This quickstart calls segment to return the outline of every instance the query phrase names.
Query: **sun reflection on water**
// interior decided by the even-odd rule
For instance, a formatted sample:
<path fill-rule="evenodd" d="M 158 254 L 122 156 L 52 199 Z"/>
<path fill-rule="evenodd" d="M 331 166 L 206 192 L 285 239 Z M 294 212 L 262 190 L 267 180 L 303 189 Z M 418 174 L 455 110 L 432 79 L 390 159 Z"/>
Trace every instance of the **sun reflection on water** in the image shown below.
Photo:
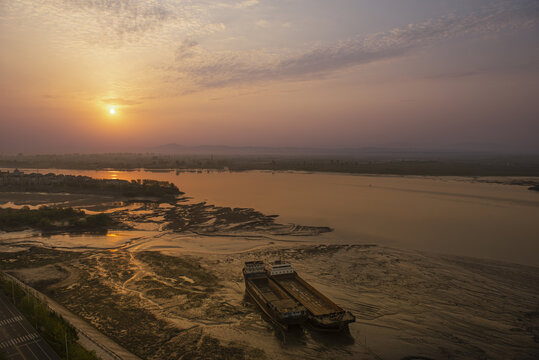
<path fill-rule="evenodd" d="M 107 171 L 107 172 L 109 179 L 116 180 L 118 179 L 118 174 L 119 172 L 114 170 L 111 170 Z"/>

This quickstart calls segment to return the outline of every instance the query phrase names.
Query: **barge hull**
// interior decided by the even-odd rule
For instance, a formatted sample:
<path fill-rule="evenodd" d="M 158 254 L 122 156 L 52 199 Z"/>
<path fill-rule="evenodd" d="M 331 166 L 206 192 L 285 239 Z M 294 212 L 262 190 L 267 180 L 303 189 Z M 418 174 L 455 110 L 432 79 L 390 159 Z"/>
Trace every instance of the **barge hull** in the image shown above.
<path fill-rule="evenodd" d="M 270 312 L 265 303 L 259 296 L 253 288 L 253 286 L 250 281 L 246 281 L 245 284 L 246 291 L 251 299 L 255 302 L 265 315 L 276 325 L 285 330 L 288 330 L 288 325 L 278 321 L 275 314 Z"/>
<path fill-rule="evenodd" d="M 315 328 L 325 331 L 340 331 L 346 328 L 348 324 L 355 321 L 355 317 L 350 313 L 345 311 L 324 295 L 304 280 L 294 272 L 293 274 L 279 275 L 274 275 L 270 277 L 293 298 L 303 305 L 310 312 L 309 321 Z"/>

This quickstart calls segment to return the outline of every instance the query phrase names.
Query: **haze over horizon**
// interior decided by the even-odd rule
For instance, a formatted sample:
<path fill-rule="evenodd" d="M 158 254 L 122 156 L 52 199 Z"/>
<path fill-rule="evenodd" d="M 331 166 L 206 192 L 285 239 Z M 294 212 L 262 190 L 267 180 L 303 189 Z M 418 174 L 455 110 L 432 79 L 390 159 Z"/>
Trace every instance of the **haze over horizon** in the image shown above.
<path fill-rule="evenodd" d="M 0 0 L 0 153 L 100 152 L 147 148 L 172 143 L 188 146 L 211 145 L 317 148 L 385 148 L 539 153 L 539 103 L 539 2 L 534 0 L 344 0 L 333 2 L 317 0 L 241 0 L 225 1 L 129 0 L 107 1 L 24 0 L 16 1 Z"/>

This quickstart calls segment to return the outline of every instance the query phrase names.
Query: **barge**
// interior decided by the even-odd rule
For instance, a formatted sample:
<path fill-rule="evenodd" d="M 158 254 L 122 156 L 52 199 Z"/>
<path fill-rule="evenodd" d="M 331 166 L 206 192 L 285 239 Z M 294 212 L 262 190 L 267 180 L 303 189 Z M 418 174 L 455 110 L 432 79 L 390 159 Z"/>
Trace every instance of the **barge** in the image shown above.
<path fill-rule="evenodd" d="M 246 262 L 243 271 L 246 291 L 259 307 L 273 322 L 284 330 L 288 330 L 290 326 L 301 325 L 307 320 L 307 311 L 304 306 L 292 298 L 272 280 L 268 276 L 265 270 L 265 264 L 261 261 L 252 261 Z"/>
<path fill-rule="evenodd" d="M 277 284 L 289 295 L 305 307 L 308 312 L 308 321 L 314 328 L 324 331 L 341 331 L 348 328 L 348 324 L 355 321 L 355 316 L 351 313 L 344 310 L 300 277 L 289 263 L 284 263 L 279 260 L 269 265 L 266 271 L 269 279 Z"/>

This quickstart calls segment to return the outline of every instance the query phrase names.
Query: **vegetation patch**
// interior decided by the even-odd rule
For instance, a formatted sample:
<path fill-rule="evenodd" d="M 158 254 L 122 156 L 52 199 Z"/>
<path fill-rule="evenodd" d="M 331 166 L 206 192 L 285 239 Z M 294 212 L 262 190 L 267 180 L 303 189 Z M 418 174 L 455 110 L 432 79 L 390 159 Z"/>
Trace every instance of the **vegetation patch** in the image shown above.
<path fill-rule="evenodd" d="M 440 176 L 539 176 L 539 157 L 535 155 L 510 155 L 450 153 L 430 154 L 415 151 L 397 154 L 390 150 L 369 150 L 361 151 L 346 149 L 330 154 L 299 154 L 292 151 L 288 154 L 276 154 L 257 153 L 256 149 L 237 148 L 242 155 L 224 154 L 215 156 L 216 152 L 231 150 L 226 148 L 212 151 L 213 154 L 206 154 L 199 148 L 200 154 L 138 154 L 134 153 L 104 154 L 88 154 L 14 155 L 0 154 L 0 167 L 39 169 L 84 169 L 91 170 L 110 169 L 127 170 L 142 169 L 164 171 L 168 170 L 185 171 L 219 170 L 242 171 L 250 170 L 328 172 L 366 174 L 417 175 Z"/>
<path fill-rule="evenodd" d="M 94 194 L 104 194 L 116 196 L 133 197 L 148 197 L 157 198 L 163 200 L 169 200 L 174 199 L 179 195 L 183 194 L 174 184 L 164 181 L 146 180 L 134 180 L 130 181 L 115 179 L 96 179 L 86 176 L 79 176 L 56 174 L 52 173 L 46 174 L 35 173 L 27 174 L 16 169 L 12 172 L 4 172 L 0 171 L 0 191 L 19 192 L 73 193 Z"/>
<path fill-rule="evenodd" d="M 28 229 L 37 229 L 43 232 L 57 232 L 61 231 L 78 232 L 105 232 L 112 227 L 119 224 L 107 214 L 88 215 L 83 211 L 71 208 L 53 207 L 42 206 L 38 209 L 34 210 L 24 207 L 20 209 L 4 208 L 0 208 L 0 230 L 5 231 L 18 231 Z"/>
<path fill-rule="evenodd" d="M 40 267 L 42 266 L 70 261 L 80 257 L 85 254 L 80 252 L 63 251 L 48 249 L 40 247 L 32 247 L 26 250 L 18 252 L 0 253 L 0 268 L 4 270 L 30 268 Z"/>

